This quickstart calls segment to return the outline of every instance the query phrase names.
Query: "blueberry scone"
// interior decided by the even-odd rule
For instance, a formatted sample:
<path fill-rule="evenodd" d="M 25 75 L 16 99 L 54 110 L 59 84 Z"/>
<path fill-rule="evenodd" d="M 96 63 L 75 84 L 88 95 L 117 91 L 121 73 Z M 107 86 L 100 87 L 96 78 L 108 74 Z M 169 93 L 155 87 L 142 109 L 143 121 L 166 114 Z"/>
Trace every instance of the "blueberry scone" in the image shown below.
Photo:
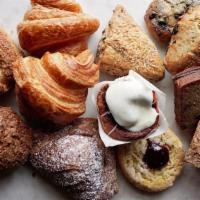
<path fill-rule="evenodd" d="M 189 68 L 193 66 L 198 66 L 200 63 L 200 51 L 199 47 L 200 43 L 200 30 L 199 26 L 200 20 L 200 5 L 195 5 L 197 6 L 190 7 L 188 11 L 181 19 L 178 23 L 175 30 L 174 31 L 174 35 L 172 36 L 170 44 L 164 60 L 164 63 L 167 69 L 171 74 L 175 74 L 187 68 Z"/>
<path fill-rule="evenodd" d="M 148 139 L 139 140 L 130 144 L 125 145 L 118 148 L 118 158 L 121 169 L 123 173 L 130 183 L 134 184 L 139 189 L 150 192 L 158 192 L 166 189 L 172 186 L 177 177 L 180 173 L 183 167 L 184 153 L 181 141 L 177 137 L 170 129 L 166 133 L 154 138 Z"/>
<path fill-rule="evenodd" d="M 174 28 L 179 20 L 187 11 L 192 5 L 198 3 L 198 0 L 153 0 L 148 9 L 145 16 L 145 21 L 150 33 L 156 38 L 159 42 L 164 43 L 169 41 L 173 33 Z"/>

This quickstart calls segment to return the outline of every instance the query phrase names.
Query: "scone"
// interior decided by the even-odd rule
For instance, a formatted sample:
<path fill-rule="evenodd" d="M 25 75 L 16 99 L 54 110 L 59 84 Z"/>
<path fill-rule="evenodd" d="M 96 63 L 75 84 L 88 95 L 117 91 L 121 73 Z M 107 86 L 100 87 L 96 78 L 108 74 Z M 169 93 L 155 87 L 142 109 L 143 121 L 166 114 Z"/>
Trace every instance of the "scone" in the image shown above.
<path fill-rule="evenodd" d="M 154 138 L 148 139 L 139 140 L 130 144 L 124 145 L 119 147 L 117 151 L 118 155 L 119 164 L 122 172 L 130 183 L 142 190 L 150 192 L 158 192 L 166 189 L 173 186 L 174 182 L 179 174 L 180 174 L 183 167 L 184 153 L 181 141 L 177 137 L 171 130 L 169 130 L 160 136 Z"/>
<path fill-rule="evenodd" d="M 197 2 L 197 0 L 167 0 L 169 1 L 163 0 L 153 0 L 146 12 L 145 19 L 146 24 L 149 31 L 155 39 L 157 39 L 159 42 L 164 43 L 169 42 L 174 32 L 174 26 L 175 28 L 177 23 L 181 18 L 185 13 L 186 13 L 190 6 L 192 6 L 194 2 Z"/>
<path fill-rule="evenodd" d="M 54 124 L 60 126 L 64 126 L 72 121 L 85 112 L 86 106 L 86 100 L 89 88 L 99 81 L 99 67 L 94 62 L 94 57 L 90 51 L 86 50 L 76 57 L 67 54 L 55 53 L 53 54 L 47 53 L 40 59 L 32 57 L 27 57 L 16 62 L 13 69 L 16 82 L 16 90 L 18 103 L 21 114 L 25 116 L 28 121 L 35 125 L 43 126 L 44 125 Z"/>
<path fill-rule="evenodd" d="M 191 164 L 198 168 L 200 168 L 200 141 L 199 143 L 200 139 L 200 121 L 197 126 L 196 130 L 191 143 L 189 149 L 186 154 L 185 160 L 186 162 Z"/>
<path fill-rule="evenodd" d="M 24 164 L 26 161 L 31 150 L 32 146 L 32 133 L 29 127 L 26 126 L 23 122 L 11 108 L 7 107 L 1 107 L 0 110 L 0 171 L 5 170 L 12 169 L 19 166 Z"/>
<path fill-rule="evenodd" d="M 15 61 L 19 58 L 21 57 L 20 51 L 19 51 L 14 43 L 8 34 L 1 28 L 0 29 L 0 94 L 3 94 L 9 91 L 14 85 L 13 72 L 12 74 L 13 62 Z"/>
<path fill-rule="evenodd" d="M 113 150 L 105 148 L 98 135 L 98 124 L 96 119 L 78 119 L 73 123 L 67 127 L 57 132 L 44 135 L 44 133 L 39 135 L 35 140 L 33 149 L 30 157 L 30 161 L 32 165 L 40 174 L 44 176 L 53 183 L 64 188 L 69 194 L 72 199 L 79 200 L 108 200 L 112 198 L 114 194 L 118 192 L 118 185 L 116 173 L 116 164 Z"/>
<path fill-rule="evenodd" d="M 166 54 L 164 61 L 166 68 L 171 74 L 175 74 L 187 68 L 194 66 L 198 66 L 200 63 L 200 56 L 199 58 L 200 52 L 199 48 L 200 40 L 199 27 L 200 9 L 200 5 L 197 5 L 190 8 L 188 11 L 181 19 L 178 23 L 174 32 L 174 34 L 171 39 L 171 41 Z"/>
<path fill-rule="evenodd" d="M 178 73 L 174 78 L 174 95 L 176 120 L 178 124 L 181 128 L 195 128 L 200 118 L 200 101 L 199 97 L 200 85 L 200 67 L 193 67 L 188 69 L 187 69 L 182 72 Z"/>
<path fill-rule="evenodd" d="M 146 78 L 150 80 L 155 81 L 161 80 L 164 76 L 164 69 L 162 61 L 157 49 L 150 39 L 144 34 L 140 28 L 133 19 L 127 12 L 123 6 L 118 5 L 115 9 L 112 17 L 108 25 L 103 33 L 102 39 L 99 44 L 96 59 L 96 63 L 100 64 L 100 68 L 102 71 L 115 76 L 123 76 L 128 74 L 129 70 L 133 70 L 137 72 Z"/>

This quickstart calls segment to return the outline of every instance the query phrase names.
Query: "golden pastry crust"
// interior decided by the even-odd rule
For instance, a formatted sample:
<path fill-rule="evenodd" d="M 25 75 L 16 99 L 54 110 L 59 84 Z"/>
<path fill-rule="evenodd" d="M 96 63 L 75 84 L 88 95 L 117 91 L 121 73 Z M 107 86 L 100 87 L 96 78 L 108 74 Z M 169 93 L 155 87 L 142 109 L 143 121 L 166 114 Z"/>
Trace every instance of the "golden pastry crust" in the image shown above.
<path fill-rule="evenodd" d="M 32 54 L 38 51 L 45 49 L 52 48 L 55 46 L 62 45 L 68 43 L 72 43 L 75 39 L 75 41 L 79 41 L 86 38 L 97 30 L 99 26 L 99 22 L 97 19 L 85 14 L 79 13 L 80 14 L 67 11 L 58 10 L 54 8 L 44 8 L 38 5 L 37 8 L 33 8 L 33 10 L 28 12 L 25 16 L 25 21 L 18 25 L 18 34 L 21 47 L 25 50 Z"/>
<path fill-rule="evenodd" d="M 169 161 L 166 166 L 159 170 L 149 169 L 143 160 L 143 157 L 147 148 L 147 140 L 145 139 L 134 142 L 130 144 L 124 145 L 119 147 L 117 152 L 118 156 L 118 159 L 122 172 L 130 183 L 142 190 L 150 192 L 158 192 L 166 189 L 172 186 L 177 177 L 181 172 L 183 167 L 184 161 L 184 153 L 181 141 L 178 138 L 170 129 L 166 133 L 154 138 L 151 138 L 150 140 L 159 144 L 167 146 L 169 153 Z"/>
<path fill-rule="evenodd" d="M 100 69 L 105 72 L 111 75 L 118 76 L 124 76 L 128 74 L 129 70 L 133 70 L 137 72 L 146 78 L 150 80 L 155 81 L 161 80 L 164 76 L 164 67 L 160 56 L 155 46 L 149 38 L 143 33 L 139 27 L 132 18 L 123 7 L 124 6 L 118 5 L 114 11 L 112 18 L 109 23 L 108 27 L 104 31 L 102 38 L 99 44 L 97 53 L 96 62 L 100 65 Z"/>
<path fill-rule="evenodd" d="M 57 125 L 66 125 L 85 112 L 85 103 L 89 87 L 91 87 L 99 80 L 99 67 L 93 63 L 94 59 L 90 51 L 86 50 L 76 57 L 71 56 L 67 54 L 55 53 L 54 54 L 46 53 L 41 60 L 31 57 L 18 60 L 15 64 L 14 69 L 14 75 L 17 85 L 17 93 L 20 110 L 25 117 L 30 120 L 45 122 L 50 122 Z"/>
<path fill-rule="evenodd" d="M 196 6 L 191 7 L 188 11 L 181 19 L 178 23 L 175 32 L 174 30 L 174 34 L 171 39 L 164 61 L 167 70 L 173 75 L 184 70 L 184 69 L 189 68 L 193 66 L 199 66 L 200 62 L 200 58 L 199 57 L 200 53 L 199 49 L 200 41 L 199 31 L 200 13 L 200 5 L 196 5 Z"/>
<path fill-rule="evenodd" d="M 81 12 L 82 10 L 80 4 L 75 1 L 77 0 L 31 0 L 31 1 L 33 5 L 38 4 L 39 4 L 46 7 L 53 7 L 58 8 L 64 10 L 75 12 Z"/>
<path fill-rule="evenodd" d="M 4 28 L 0 28 L 0 69 L 0 94 L 3 94 L 7 92 L 14 86 L 14 82 L 12 70 L 13 64 L 14 61 L 21 57 L 21 54 L 14 43 L 11 39 L 9 35 L 2 29 Z"/>

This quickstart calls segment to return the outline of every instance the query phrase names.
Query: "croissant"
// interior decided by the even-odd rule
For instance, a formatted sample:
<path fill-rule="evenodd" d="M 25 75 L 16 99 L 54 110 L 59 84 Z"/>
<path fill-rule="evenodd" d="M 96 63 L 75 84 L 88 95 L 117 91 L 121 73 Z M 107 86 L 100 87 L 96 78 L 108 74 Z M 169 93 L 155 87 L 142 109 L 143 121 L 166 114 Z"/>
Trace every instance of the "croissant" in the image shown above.
<path fill-rule="evenodd" d="M 74 0 L 31 0 L 31 1 L 33 5 L 38 4 L 48 7 L 53 7 L 58 8 L 64 10 L 66 10 L 74 12 L 81 12 L 82 10 L 80 4 L 79 4 Z"/>
<path fill-rule="evenodd" d="M 59 51 L 59 47 L 65 48 L 64 52 L 71 53 L 74 55 L 76 55 L 87 48 L 87 38 L 97 30 L 99 26 L 99 21 L 95 18 L 83 13 L 76 13 L 58 9 L 56 8 L 48 8 L 38 5 L 27 12 L 24 17 L 24 21 L 18 25 L 18 34 L 21 47 L 28 52 L 33 55 L 43 54 L 47 50 L 51 52 Z M 72 49 L 72 52 L 69 50 Z"/>
<path fill-rule="evenodd" d="M 93 86 L 99 80 L 99 67 L 92 62 L 94 62 L 94 58 L 90 51 L 86 50 L 76 57 L 67 54 L 55 53 L 47 53 L 40 59 L 29 57 L 24 58 L 17 61 L 14 66 L 14 77 L 16 81 L 16 92 L 20 111 L 30 122 L 44 124 L 45 122 L 57 125 L 66 125 L 85 112 L 86 107 L 85 103 L 87 98 L 88 88 Z"/>

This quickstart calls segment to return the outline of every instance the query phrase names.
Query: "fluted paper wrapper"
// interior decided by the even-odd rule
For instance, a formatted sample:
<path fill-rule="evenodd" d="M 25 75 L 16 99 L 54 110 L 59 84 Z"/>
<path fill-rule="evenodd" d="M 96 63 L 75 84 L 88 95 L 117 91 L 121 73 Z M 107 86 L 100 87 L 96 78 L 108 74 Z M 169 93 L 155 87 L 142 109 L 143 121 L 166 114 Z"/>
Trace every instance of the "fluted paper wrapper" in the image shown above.
<path fill-rule="evenodd" d="M 164 133 L 168 130 L 169 126 L 167 121 L 163 113 L 164 109 L 165 111 L 166 98 L 166 94 L 164 93 L 152 84 L 137 73 L 132 71 L 131 74 L 132 72 L 131 76 L 133 77 L 144 84 L 153 91 L 155 91 L 157 95 L 158 99 L 159 114 L 160 118 L 159 123 L 159 127 L 154 131 L 145 138 L 147 139 L 152 138 L 160 135 Z M 114 81 L 104 81 L 95 85 L 95 86 L 92 90 L 92 101 L 95 106 L 97 113 L 98 122 L 99 128 L 99 133 L 101 138 L 103 142 L 106 147 L 112 147 L 129 143 L 132 141 L 127 141 L 127 142 L 114 139 L 108 136 L 103 129 L 98 113 L 97 100 L 97 96 L 103 86 L 108 85 Z"/>

